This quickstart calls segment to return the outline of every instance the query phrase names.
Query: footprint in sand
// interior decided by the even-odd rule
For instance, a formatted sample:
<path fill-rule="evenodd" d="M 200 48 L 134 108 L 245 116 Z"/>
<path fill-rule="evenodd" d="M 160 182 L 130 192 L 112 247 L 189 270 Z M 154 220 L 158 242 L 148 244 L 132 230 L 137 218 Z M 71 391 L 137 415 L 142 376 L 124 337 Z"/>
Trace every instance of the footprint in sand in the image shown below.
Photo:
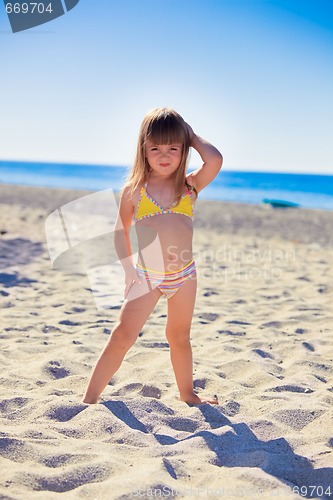
<path fill-rule="evenodd" d="M 175 417 L 176 418 L 168 418 L 167 422 L 168 426 L 175 430 L 180 431 L 184 431 L 193 433 L 194 432 L 201 426 L 200 422 L 187 418 L 183 417 L 179 418 Z"/>
<path fill-rule="evenodd" d="M 53 474 L 49 476 L 36 475 L 27 473 L 21 475 L 20 482 L 30 489 L 32 488 L 36 491 L 50 491 L 59 493 L 71 491 L 83 485 L 97 482 L 106 481 L 111 475 L 112 471 L 112 467 L 104 464 L 92 464 L 82 467 L 74 467 L 69 470 L 57 474 Z"/>
<path fill-rule="evenodd" d="M 94 457 L 91 455 L 75 454 L 66 454 L 52 455 L 48 455 L 44 457 L 42 455 L 39 459 L 38 462 L 50 468 L 54 468 L 61 467 L 67 465 L 73 464 L 84 461 L 87 462 L 91 461 Z"/>
<path fill-rule="evenodd" d="M 235 336 L 242 336 L 246 335 L 246 332 L 233 332 L 229 330 L 218 330 L 218 333 L 221 334 L 225 334 Z"/>
<path fill-rule="evenodd" d="M 200 323 L 206 324 L 207 321 L 214 321 L 219 317 L 219 314 L 211 313 L 203 313 L 199 315 L 199 318 L 206 320 L 206 321 L 200 321 Z"/>
<path fill-rule="evenodd" d="M 207 290 L 203 295 L 203 296 L 208 297 L 212 295 L 219 295 L 219 292 L 213 289 L 205 289 Z"/>
<path fill-rule="evenodd" d="M 33 447 L 29 445 L 22 440 L 6 437 L 2 437 L 0 440 L 0 456 L 8 460 L 15 462 L 21 463 L 25 461 L 29 461 L 38 457 L 38 453 L 34 451 Z"/>
<path fill-rule="evenodd" d="M 269 353 L 263 350 L 259 349 L 253 349 L 253 352 L 257 354 L 263 358 L 265 358 L 274 359 L 274 357 Z"/>
<path fill-rule="evenodd" d="M 28 403 L 32 401 L 32 399 L 28 398 L 19 397 L 16 397 L 8 399 L 3 399 L 0 403 L 0 412 L 4 414 L 7 418 L 13 418 L 15 417 L 15 413 L 25 407 Z"/>
<path fill-rule="evenodd" d="M 169 344 L 166 342 L 146 342 L 142 345 L 144 345 L 144 347 L 153 348 L 169 348 Z"/>
<path fill-rule="evenodd" d="M 302 429 L 317 418 L 321 416 L 326 410 L 310 410 L 296 409 L 294 410 L 283 410 L 273 413 L 273 416 L 279 421 L 298 431 Z"/>
<path fill-rule="evenodd" d="M 62 325 L 73 326 L 79 326 L 82 324 L 79 322 L 75 322 L 68 320 L 61 320 L 63 321 L 59 321 L 58 324 Z"/>
<path fill-rule="evenodd" d="M 130 393 L 134 393 L 136 394 L 143 388 L 143 384 L 141 383 L 131 383 L 125 385 L 114 392 L 111 394 L 114 396 L 120 396 L 133 395 Z"/>
<path fill-rule="evenodd" d="M 196 379 L 193 381 L 193 385 L 195 389 L 197 389 L 195 388 L 205 389 L 207 384 L 207 379 L 205 378 L 201 378 L 203 379 Z"/>
<path fill-rule="evenodd" d="M 58 361 L 51 361 L 46 365 L 45 370 L 52 378 L 59 379 L 64 378 L 70 375 L 70 370 L 69 370 L 62 366 L 61 365 Z"/>
<path fill-rule="evenodd" d="M 281 392 L 288 391 L 286 392 L 304 393 L 309 394 L 314 392 L 313 390 L 307 387 L 303 387 L 291 384 L 287 385 L 277 386 L 276 387 L 268 389 L 264 392 Z"/>
<path fill-rule="evenodd" d="M 154 386 L 144 385 L 140 391 L 140 394 L 145 397 L 160 399 L 161 397 L 162 392 L 161 391 L 158 387 Z"/>
<path fill-rule="evenodd" d="M 45 325 L 45 326 L 42 330 L 43 333 L 58 332 L 62 331 L 57 327 L 51 326 L 49 326 Z"/>
<path fill-rule="evenodd" d="M 71 403 L 63 404 L 58 404 L 52 403 L 51 408 L 44 413 L 44 416 L 56 421 L 61 422 L 66 422 L 70 420 L 87 408 L 86 404 L 75 404 Z"/>
<path fill-rule="evenodd" d="M 240 408 L 240 404 L 237 402 L 233 400 L 231 401 L 230 401 L 225 405 L 222 406 L 222 413 L 225 415 L 229 416 L 233 416 L 239 413 Z"/>

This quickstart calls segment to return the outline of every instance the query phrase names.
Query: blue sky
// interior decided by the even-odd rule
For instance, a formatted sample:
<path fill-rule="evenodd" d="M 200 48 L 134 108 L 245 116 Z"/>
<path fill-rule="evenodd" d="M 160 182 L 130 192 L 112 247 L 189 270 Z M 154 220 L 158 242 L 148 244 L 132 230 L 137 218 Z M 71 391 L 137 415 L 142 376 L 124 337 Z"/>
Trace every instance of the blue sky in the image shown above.
<path fill-rule="evenodd" d="M 67 14 L 51 22 L 13 35 L 2 2 L 0 6 L 0 54 L 1 68 L 0 91 L 0 160 L 22 160 L 117 165 L 129 165 L 133 162 L 140 123 L 148 110 L 160 106 L 170 106 L 177 110 L 199 135 L 215 144 L 224 155 L 224 169 L 232 170 L 313 173 L 333 173 L 333 63 L 333 2 L 328 0 L 80 0 L 79 4 Z M 193 152 L 191 166 L 200 165 L 200 158 Z"/>

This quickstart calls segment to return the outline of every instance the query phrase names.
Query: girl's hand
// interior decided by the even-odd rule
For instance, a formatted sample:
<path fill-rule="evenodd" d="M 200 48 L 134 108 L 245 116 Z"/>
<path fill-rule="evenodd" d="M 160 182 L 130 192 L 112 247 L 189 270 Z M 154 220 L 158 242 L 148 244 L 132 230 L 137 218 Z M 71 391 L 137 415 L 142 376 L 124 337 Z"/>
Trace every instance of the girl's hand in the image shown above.
<path fill-rule="evenodd" d="M 127 296 L 130 288 L 134 282 L 136 282 L 141 285 L 141 281 L 137 273 L 135 268 L 132 265 L 125 273 L 125 287 L 124 298 L 126 299 Z"/>
<path fill-rule="evenodd" d="M 193 131 L 193 130 L 189 124 L 185 122 L 189 133 L 190 142 L 190 146 L 191 145 L 194 138 L 195 134 Z"/>

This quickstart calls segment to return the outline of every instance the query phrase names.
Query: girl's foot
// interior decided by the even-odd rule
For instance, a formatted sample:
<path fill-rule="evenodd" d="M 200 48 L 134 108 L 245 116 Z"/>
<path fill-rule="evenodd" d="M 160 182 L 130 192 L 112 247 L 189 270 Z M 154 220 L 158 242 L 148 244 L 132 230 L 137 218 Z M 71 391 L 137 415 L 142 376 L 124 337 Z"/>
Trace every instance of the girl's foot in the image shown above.
<path fill-rule="evenodd" d="M 95 400 L 87 398 L 88 397 L 84 397 L 81 401 L 81 403 L 88 404 L 97 404 L 98 400 L 98 399 Z"/>
<path fill-rule="evenodd" d="M 184 398 L 180 397 L 181 401 L 183 401 L 190 405 L 212 404 L 218 404 L 218 399 L 216 395 L 214 395 L 214 399 L 211 400 L 207 399 L 202 399 L 198 396 L 196 394 L 192 393 L 192 394 Z"/>

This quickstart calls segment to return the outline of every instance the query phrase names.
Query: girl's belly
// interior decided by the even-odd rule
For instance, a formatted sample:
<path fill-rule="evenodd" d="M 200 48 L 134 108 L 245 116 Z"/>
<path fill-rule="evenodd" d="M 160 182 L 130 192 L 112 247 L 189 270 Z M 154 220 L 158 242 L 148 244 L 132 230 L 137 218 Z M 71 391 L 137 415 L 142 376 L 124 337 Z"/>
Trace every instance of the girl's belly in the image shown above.
<path fill-rule="evenodd" d="M 165 214 L 160 216 L 155 216 L 150 219 L 136 223 L 136 229 L 138 240 L 138 263 L 145 268 L 163 272 L 173 272 L 183 268 L 192 260 L 192 249 L 193 227 L 192 220 L 186 217 L 173 214 Z M 153 219 L 160 219 L 159 221 Z"/>

